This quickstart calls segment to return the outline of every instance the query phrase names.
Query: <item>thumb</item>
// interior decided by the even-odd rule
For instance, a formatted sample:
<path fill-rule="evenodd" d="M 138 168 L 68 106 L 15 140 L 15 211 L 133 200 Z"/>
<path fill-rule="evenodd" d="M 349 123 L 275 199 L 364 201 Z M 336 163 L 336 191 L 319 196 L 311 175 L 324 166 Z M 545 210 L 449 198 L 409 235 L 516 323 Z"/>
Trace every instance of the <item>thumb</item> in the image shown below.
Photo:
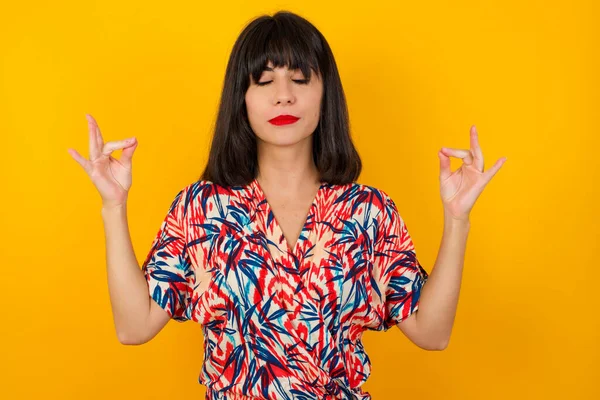
<path fill-rule="evenodd" d="M 80 155 L 75 149 L 69 148 L 67 150 L 68 152 L 72 157 L 76 161 L 82 166 L 85 171 L 88 175 L 91 173 L 91 169 L 92 169 L 90 161 L 89 161 Z"/>
<path fill-rule="evenodd" d="M 134 144 L 123 149 L 122 152 L 121 156 L 119 161 L 120 161 L 122 165 L 128 168 L 131 168 L 132 162 L 133 153 L 134 153 L 136 148 L 137 148 L 138 143 L 136 138 L 134 138 Z"/>

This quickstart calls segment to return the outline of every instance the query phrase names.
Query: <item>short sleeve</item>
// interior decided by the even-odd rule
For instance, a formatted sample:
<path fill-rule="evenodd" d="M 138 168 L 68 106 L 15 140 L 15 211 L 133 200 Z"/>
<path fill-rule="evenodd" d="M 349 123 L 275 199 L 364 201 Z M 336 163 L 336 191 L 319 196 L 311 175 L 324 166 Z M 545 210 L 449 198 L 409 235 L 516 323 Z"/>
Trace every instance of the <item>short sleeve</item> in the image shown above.
<path fill-rule="evenodd" d="M 142 266 L 142 270 L 146 278 L 151 298 L 167 312 L 169 316 L 179 322 L 183 322 L 190 319 L 190 299 L 193 293 L 194 271 L 188 252 L 184 222 L 186 190 L 184 189 L 177 194 L 170 207 L 151 246 L 151 249 Z"/>
<path fill-rule="evenodd" d="M 384 206 L 382 212 L 378 215 L 373 255 L 372 284 L 375 309 L 380 310 L 378 316 L 379 324 L 368 329 L 386 331 L 418 310 L 421 289 L 428 278 L 428 274 L 417 259 L 414 245 L 407 228 L 399 213 L 395 203 L 389 196 L 383 193 Z"/>

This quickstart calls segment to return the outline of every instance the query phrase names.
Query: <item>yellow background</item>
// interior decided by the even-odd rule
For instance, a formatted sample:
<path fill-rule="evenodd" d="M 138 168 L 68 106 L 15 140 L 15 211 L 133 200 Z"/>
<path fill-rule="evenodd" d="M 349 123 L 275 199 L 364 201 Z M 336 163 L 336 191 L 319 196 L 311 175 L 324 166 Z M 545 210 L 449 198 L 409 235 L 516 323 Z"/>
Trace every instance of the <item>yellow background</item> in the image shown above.
<path fill-rule="evenodd" d="M 392 1 L 359 3 L 313 1 L 295 2 L 163 2 L 6 2 L 0 7 L 0 143 L 2 147 L 1 245 L 2 292 L 0 397 L 7 399 L 129 399 L 204 398 L 204 387 L 197 383 L 203 355 L 201 325 L 171 321 L 154 340 L 142 346 L 122 346 L 115 335 L 107 285 L 101 200 L 91 181 L 66 150 L 71 147 L 88 157 L 87 112 L 96 118 L 107 141 L 136 136 L 140 144 L 134 156 L 134 183 L 129 196 L 129 226 L 137 258 L 142 262 L 176 192 L 197 178 L 204 167 L 229 51 L 244 25 L 258 15 L 286 8 L 307 18 L 321 30 L 333 49 L 348 99 L 353 136 L 365 166 L 359 182 L 383 189 L 394 198 L 415 242 L 420 262 L 430 272 L 439 248 L 443 226 L 437 151 L 442 147 L 469 148 L 469 126 L 477 125 L 487 168 L 503 156 L 508 160 L 484 191 L 473 208 L 458 312 L 449 348 L 439 353 L 416 348 L 397 328 L 386 332 L 365 332 L 364 342 L 374 369 L 364 388 L 376 399 L 600 399 L 599 298 L 599 92 L 599 5 L 593 1 L 459 1 L 427 2 Z"/>

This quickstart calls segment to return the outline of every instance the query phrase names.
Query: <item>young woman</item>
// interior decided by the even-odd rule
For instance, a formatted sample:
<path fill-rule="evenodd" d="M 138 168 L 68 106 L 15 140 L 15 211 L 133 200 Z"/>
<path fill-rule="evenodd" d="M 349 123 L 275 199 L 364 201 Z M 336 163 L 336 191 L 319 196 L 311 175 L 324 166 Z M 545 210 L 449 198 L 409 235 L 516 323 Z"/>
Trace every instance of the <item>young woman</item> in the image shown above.
<path fill-rule="evenodd" d="M 396 325 L 417 345 L 428 350 L 442 350 L 448 343 L 455 313 L 469 221 L 467 216 L 482 188 L 502 164 L 483 174 L 483 158 L 472 129 L 472 150 L 444 149 L 440 153 L 442 196 L 446 226 L 435 273 L 425 289 L 429 276 L 416 258 L 413 242 L 393 200 L 382 190 L 355 182 L 361 172 L 361 160 L 351 140 L 345 96 L 332 52 L 323 35 L 304 18 L 283 10 L 272 16 L 261 16 L 248 24 L 235 43 L 227 67 L 222 96 L 208 163 L 199 180 L 186 186 L 176 196 L 140 270 L 130 242 L 126 217 L 126 201 L 131 182 L 131 159 L 137 143 L 134 139 L 104 143 L 96 122 L 90 117 L 90 162 L 70 148 L 70 153 L 88 172 L 102 197 L 107 246 L 109 288 L 117 333 L 122 344 L 142 344 L 152 339 L 171 318 L 181 322 L 189 319 L 203 326 L 205 356 L 199 382 L 207 386 L 206 399 L 367 399 L 371 396 L 361 388 L 370 373 L 370 363 L 360 338 L 364 330 L 385 331 Z M 449 155 L 465 159 L 463 167 L 451 175 Z M 110 157 L 112 151 L 123 148 L 121 160 Z M 416 317 L 420 304 L 422 309 L 418 324 Z"/>

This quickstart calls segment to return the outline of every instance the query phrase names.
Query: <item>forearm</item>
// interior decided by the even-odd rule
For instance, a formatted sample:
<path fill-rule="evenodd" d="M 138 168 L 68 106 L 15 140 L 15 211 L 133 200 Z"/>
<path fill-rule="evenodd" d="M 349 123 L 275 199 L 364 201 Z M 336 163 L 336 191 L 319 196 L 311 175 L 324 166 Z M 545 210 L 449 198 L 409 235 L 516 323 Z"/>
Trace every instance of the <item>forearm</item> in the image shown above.
<path fill-rule="evenodd" d="M 416 319 L 419 332 L 426 332 L 431 343 L 438 343 L 441 348 L 445 348 L 449 342 L 456 312 L 461 284 L 467 238 L 470 230 L 470 221 L 456 220 L 449 217 L 444 212 L 444 227 L 442 240 L 436 261 L 427 281 L 422 289 L 419 301 L 419 308 Z"/>
<path fill-rule="evenodd" d="M 102 214 L 105 231 L 107 270 L 107 277 L 111 304 L 116 332 L 120 342 L 125 344 L 135 342 L 141 334 L 150 309 L 150 299 L 147 282 L 139 266 L 133 250 L 127 220 L 126 205 L 118 207 L 102 208 Z"/>

